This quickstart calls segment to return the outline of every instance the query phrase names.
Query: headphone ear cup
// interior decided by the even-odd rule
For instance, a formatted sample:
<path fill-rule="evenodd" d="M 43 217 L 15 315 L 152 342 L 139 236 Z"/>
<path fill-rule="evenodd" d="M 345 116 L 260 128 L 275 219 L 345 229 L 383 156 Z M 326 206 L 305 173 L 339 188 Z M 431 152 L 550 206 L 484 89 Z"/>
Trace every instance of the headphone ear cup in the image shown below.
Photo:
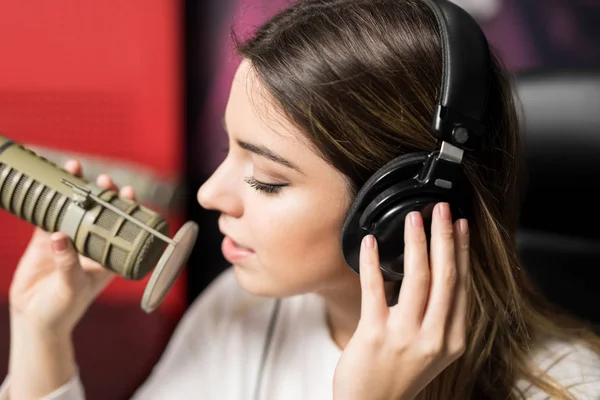
<path fill-rule="evenodd" d="M 431 226 L 431 218 L 433 209 L 436 204 L 444 199 L 434 194 L 430 195 L 425 194 L 412 197 L 407 197 L 387 208 L 377 217 L 369 232 L 377 238 L 380 266 L 384 279 L 391 281 L 397 281 L 402 279 L 404 275 L 404 240 L 405 224 L 408 223 L 407 218 L 408 214 L 414 211 L 420 212 L 422 216 L 427 242 L 427 248 L 429 249 Z"/>
<path fill-rule="evenodd" d="M 360 189 L 348 211 L 342 230 L 341 238 L 342 246 L 342 250 L 347 263 L 355 272 L 359 273 L 359 259 L 361 242 L 364 236 L 371 232 L 360 224 L 364 211 L 372 202 L 375 199 L 389 188 L 404 182 L 410 182 L 419 172 L 428 155 L 425 151 L 420 153 L 411 153 L 395 158 L 375 172 Z M 398 245 L 403 246 L 403 241 L 400 241 Z"/>

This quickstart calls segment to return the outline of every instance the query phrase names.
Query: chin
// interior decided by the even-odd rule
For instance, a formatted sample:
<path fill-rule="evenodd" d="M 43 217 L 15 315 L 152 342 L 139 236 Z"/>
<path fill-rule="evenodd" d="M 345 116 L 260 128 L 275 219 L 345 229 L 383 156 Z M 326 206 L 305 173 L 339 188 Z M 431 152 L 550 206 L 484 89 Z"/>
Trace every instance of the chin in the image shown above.
<path fill-rule="evenodd" d="M 274 281 L 264 274 L 254 269 L 250 270 L 244 266 L 233 264 L 234 275 L 241 288 L 252 295 L 260 297 L 277 298 L 287 297 L 291 295 L 290 291 L 285 289 L 275 281 Z"/>
<path fill-rule="evenodd" d="M 263 275 L 255 270 L 250 270 L 246 267 L 233 264 L 234 275 L 240 287 L 250 294 L 261 297 L 278 297 L 273 291 L 271 286 L 266 283 L 268 280 Z"/>

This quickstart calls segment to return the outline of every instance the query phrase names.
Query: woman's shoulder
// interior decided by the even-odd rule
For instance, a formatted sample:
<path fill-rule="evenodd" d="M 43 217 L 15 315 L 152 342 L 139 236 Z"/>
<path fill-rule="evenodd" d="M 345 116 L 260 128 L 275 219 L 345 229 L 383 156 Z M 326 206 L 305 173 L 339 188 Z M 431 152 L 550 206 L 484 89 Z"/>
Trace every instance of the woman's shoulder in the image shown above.
<path fill-rule="evenodd" d="M 549 376 L 563 387 L 568 388 L 579 400 L 593 399 L 600 400 L 600 355 L 584 342 L 580 341 L 569 341 L 554 339 L 546 339 L 531 350 L 532 363 L 540 370 L 546 372 Z M 527 398 L 547 398 L 547 395 L 540 393 L 538 389 L 525 381 L 520 381 L 517 386 L 525 392 Z"/>
<path fill-rule="evenodd" d="M 209 392 L 217 388 L 231 370 L 239 371 L 236 379 L 240 378 L 240 365 L 250 365 L 260 348 L 268 320 L 269 305 L 273 303 L 272 299 L 257 297 L 247 292 L 238 284 L 232 269 L 228 268 L 219 274 L 190 305 L 178 323 L 158 364 L 153 368 L 152 375 L 144 385 L 136 394 L 135 399 L 158 398 L 177 398 L 176 392 L 183 396 L 190 395 L 200 387 Z"/>

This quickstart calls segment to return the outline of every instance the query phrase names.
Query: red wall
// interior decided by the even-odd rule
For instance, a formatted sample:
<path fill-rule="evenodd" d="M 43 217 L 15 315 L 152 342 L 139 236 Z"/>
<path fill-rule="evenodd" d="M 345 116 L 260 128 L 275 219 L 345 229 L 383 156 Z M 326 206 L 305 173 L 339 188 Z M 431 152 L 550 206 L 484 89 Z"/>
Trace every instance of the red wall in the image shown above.
<path fill-rule="evenodd" d="M 181 75 L 181 3 L 173 0 L 116 0 L 88 1 L 77 0 L 29 1 L 12 1 L 2 0 L 0 7 L 0 134 L 19 142 L 70 152 L 76 152 L 140 164 L 165 179 L 177 179 L 183 170 L 183 148 Z M 167 324 L 169 329 L 186 304 L 183 275 L 156 314 L 163 317 L 143 316 L 139 304 L 147 280 L 135 282 L 118 279 L 100 296 L 99 304 L 128 310 L 145 323 Z M 14 269 L 32 231 L 31 226 L 0 209 L 0 306 L 7 301 L 7 292 Z M 176 211 L 166 214 L 172 225 L 172 235 L 184 220 L 183 213 Z M 146 339 L 150 348 L 160 350 L 163 330 L 157 329 L 152 339 Z M 0 321 L 0 348 L 8 348 L 8 338 L 2 335 L 2 324 L 6 319 Z M 113 391 L 97 398 L 118 398 L 124 392 Z M 86 320 L 89 331 L 93 333 L 95 320 Z M 127 369 L 127 358 L 123 358 L 119 368 Z M 101 323 L 111 323 L 110 316 Z M 122 381 L 128 378 L 120 371 Z M 139 351 L 149 350 L 140 346 Z M 112 348 L 115 355 L 119 348 Z"/>

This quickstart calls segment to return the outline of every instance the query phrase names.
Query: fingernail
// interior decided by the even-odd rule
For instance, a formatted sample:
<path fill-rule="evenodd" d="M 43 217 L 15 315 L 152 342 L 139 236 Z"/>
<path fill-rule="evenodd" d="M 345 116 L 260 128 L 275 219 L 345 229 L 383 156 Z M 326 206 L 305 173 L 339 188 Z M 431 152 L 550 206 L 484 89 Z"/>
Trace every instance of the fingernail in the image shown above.
<path fill-rule="evenodd" d="M 441 218 L 445 220 L 449 220 L 450 218 L 450 211 L 448 203 L 438 203 L 437 209 L 438 207 L 438 213 Z"/>
<path fill-rule="evenodd" d="M 416 211 L 414 211 L 409 214 L 410 221 L 412 226 L 416 228 L 419 228 L 423 226 L 423 222 L 420 213 Z"/>
<path fill-rule="evenodd" d="M 461 219 L 459 222 L 459 226 L 460 232 L 464 235 L 466 235 L 468 232 L 468 221 L 465 219 Z"/>
<path fill-rule="evenodd" d="M 366 248 L 373 249 L 375 246 L 375 240 L 373 235 L 369 234 L 370 235 L 366 235 L 363 239 L 363 244 Z"/>
<path fill-rule="evenodd" d="M 57 239 L 53 239 L 51 243 L 52 248 L 56 253 L 60 253 L 66 250 L 68 246 L 67 239 L 65 238 L 61 238 Z"/>

